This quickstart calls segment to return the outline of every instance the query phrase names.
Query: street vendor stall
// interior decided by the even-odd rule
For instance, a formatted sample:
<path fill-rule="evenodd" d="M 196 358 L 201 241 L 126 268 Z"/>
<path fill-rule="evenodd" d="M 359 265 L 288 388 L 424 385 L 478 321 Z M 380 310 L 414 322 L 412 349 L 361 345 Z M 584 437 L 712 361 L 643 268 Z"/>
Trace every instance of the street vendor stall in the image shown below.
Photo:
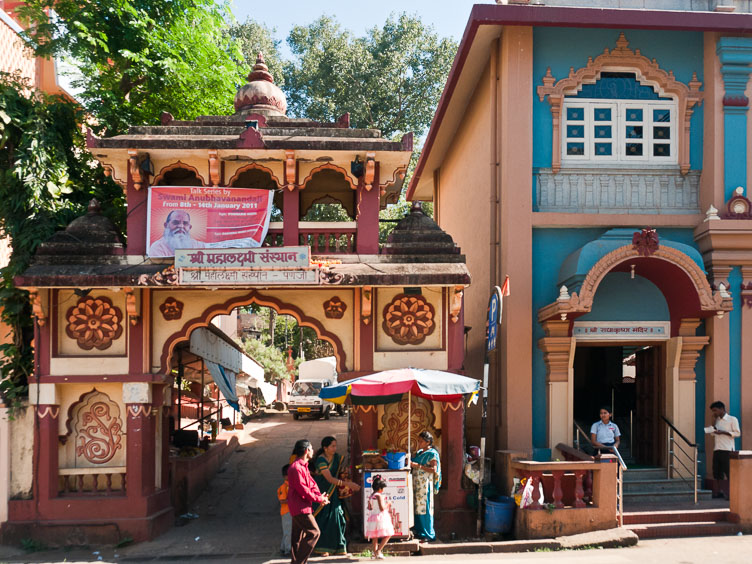
<path fill-rule="evenodd" d="M 410 467 L 413 416 L 412 397 L 443 403 L 454 403 L 462 400 L 465 395 L 477 393 L 480 387 L 479 381 L 452 373 L 434 370 L 408 368 L 380 372 L 347 381 L 322 389 L 320 397 L 338 404 L 347 402 L 355 406 L 375 406 L 387 404 L 398 404 L 407 397 L 407 442 L 405 451 L 400 451 L 401 444 L 386 445 L 387 449 L 362 448 L 364 443 L 358 441 L 362 449 L 360 453 L 353 453 L 353 458 L 362 460 L 362 508 L 371 493 L 371 479 L 376 474 L 381 474 L 387 483 L 384 493 L 392 503 L 392 517 L 396 538 L 408 537 L 413 523 L 413 508 L 412 479 Z"/>

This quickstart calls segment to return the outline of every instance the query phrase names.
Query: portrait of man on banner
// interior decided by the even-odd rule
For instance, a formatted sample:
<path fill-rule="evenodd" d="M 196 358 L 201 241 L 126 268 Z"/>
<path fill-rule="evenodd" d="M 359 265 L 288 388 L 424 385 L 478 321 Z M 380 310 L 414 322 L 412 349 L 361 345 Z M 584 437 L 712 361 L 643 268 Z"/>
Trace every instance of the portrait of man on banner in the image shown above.
<path fill-rule="evenodd" d="M 260 189 L 216 187 L 178 187 L 154 186 L 149 189 L 147 228 L 147 255 L 151 257 L 174 257 L 176 249 L 222 248 L 252 248 L 261 246 L 268 231 L 274 192 L 270 190 Z"/>

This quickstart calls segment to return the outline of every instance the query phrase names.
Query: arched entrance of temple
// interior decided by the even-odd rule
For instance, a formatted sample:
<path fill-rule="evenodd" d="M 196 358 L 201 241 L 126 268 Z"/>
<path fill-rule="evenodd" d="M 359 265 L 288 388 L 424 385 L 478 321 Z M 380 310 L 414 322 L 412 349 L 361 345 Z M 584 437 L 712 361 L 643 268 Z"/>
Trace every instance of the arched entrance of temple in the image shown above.
<path fill-rule="evenodd" d="M 629 441 L 625 446 L 633 460 L 652 465 L 668 463 L 664 437 L 663 417 L 669 421 L 692 442 L 695 436 L 695 364 L 702 349 L 710 342 L 710 338 L 698 333 L 703 318 L 731 311 L 731 298 L 724 288 L 712 289 L 707 281 L 699 254 L 688 246 L 666 240 L 659 241 L 654 230 L 613 229 L 564 260 L 560 275 L 559 299 L 538 311 L 546 336 L 538 342 L 544 353 L 548 380 L 547 415 L 549 448 L 554 449 L 560 444 L 571 445 L 577 440 L 577 423 L 587 437 L 601 405 L 613 406 L 617 423 L 624 427 Z"/>

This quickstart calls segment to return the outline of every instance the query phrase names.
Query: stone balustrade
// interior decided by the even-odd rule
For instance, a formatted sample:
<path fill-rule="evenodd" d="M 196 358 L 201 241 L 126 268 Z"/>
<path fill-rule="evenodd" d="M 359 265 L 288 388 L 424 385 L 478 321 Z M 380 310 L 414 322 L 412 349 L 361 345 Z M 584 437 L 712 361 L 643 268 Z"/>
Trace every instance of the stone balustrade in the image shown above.
<path fill-rule="evenodd" d="M 70 468 L 62 468 L 58 470 L 59 482 L 59 496 L 82 495 L 126 495 L 126 466 L 112 467 Z"/>

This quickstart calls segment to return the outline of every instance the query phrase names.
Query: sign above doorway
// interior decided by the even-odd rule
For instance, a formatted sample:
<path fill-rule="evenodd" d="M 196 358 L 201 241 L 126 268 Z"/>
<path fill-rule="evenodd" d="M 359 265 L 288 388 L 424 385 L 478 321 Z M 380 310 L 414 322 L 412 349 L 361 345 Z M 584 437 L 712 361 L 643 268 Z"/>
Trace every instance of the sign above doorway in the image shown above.
<path fill-rule="evenodd" d="M 620 322 L 598 322 L 574 321 L 573 335 L 577 341 L 595 340 L 600 341 L 615 341 L 632 340 L 651 341 L 668 340 L 670 336 L 670 321 Z"/>

